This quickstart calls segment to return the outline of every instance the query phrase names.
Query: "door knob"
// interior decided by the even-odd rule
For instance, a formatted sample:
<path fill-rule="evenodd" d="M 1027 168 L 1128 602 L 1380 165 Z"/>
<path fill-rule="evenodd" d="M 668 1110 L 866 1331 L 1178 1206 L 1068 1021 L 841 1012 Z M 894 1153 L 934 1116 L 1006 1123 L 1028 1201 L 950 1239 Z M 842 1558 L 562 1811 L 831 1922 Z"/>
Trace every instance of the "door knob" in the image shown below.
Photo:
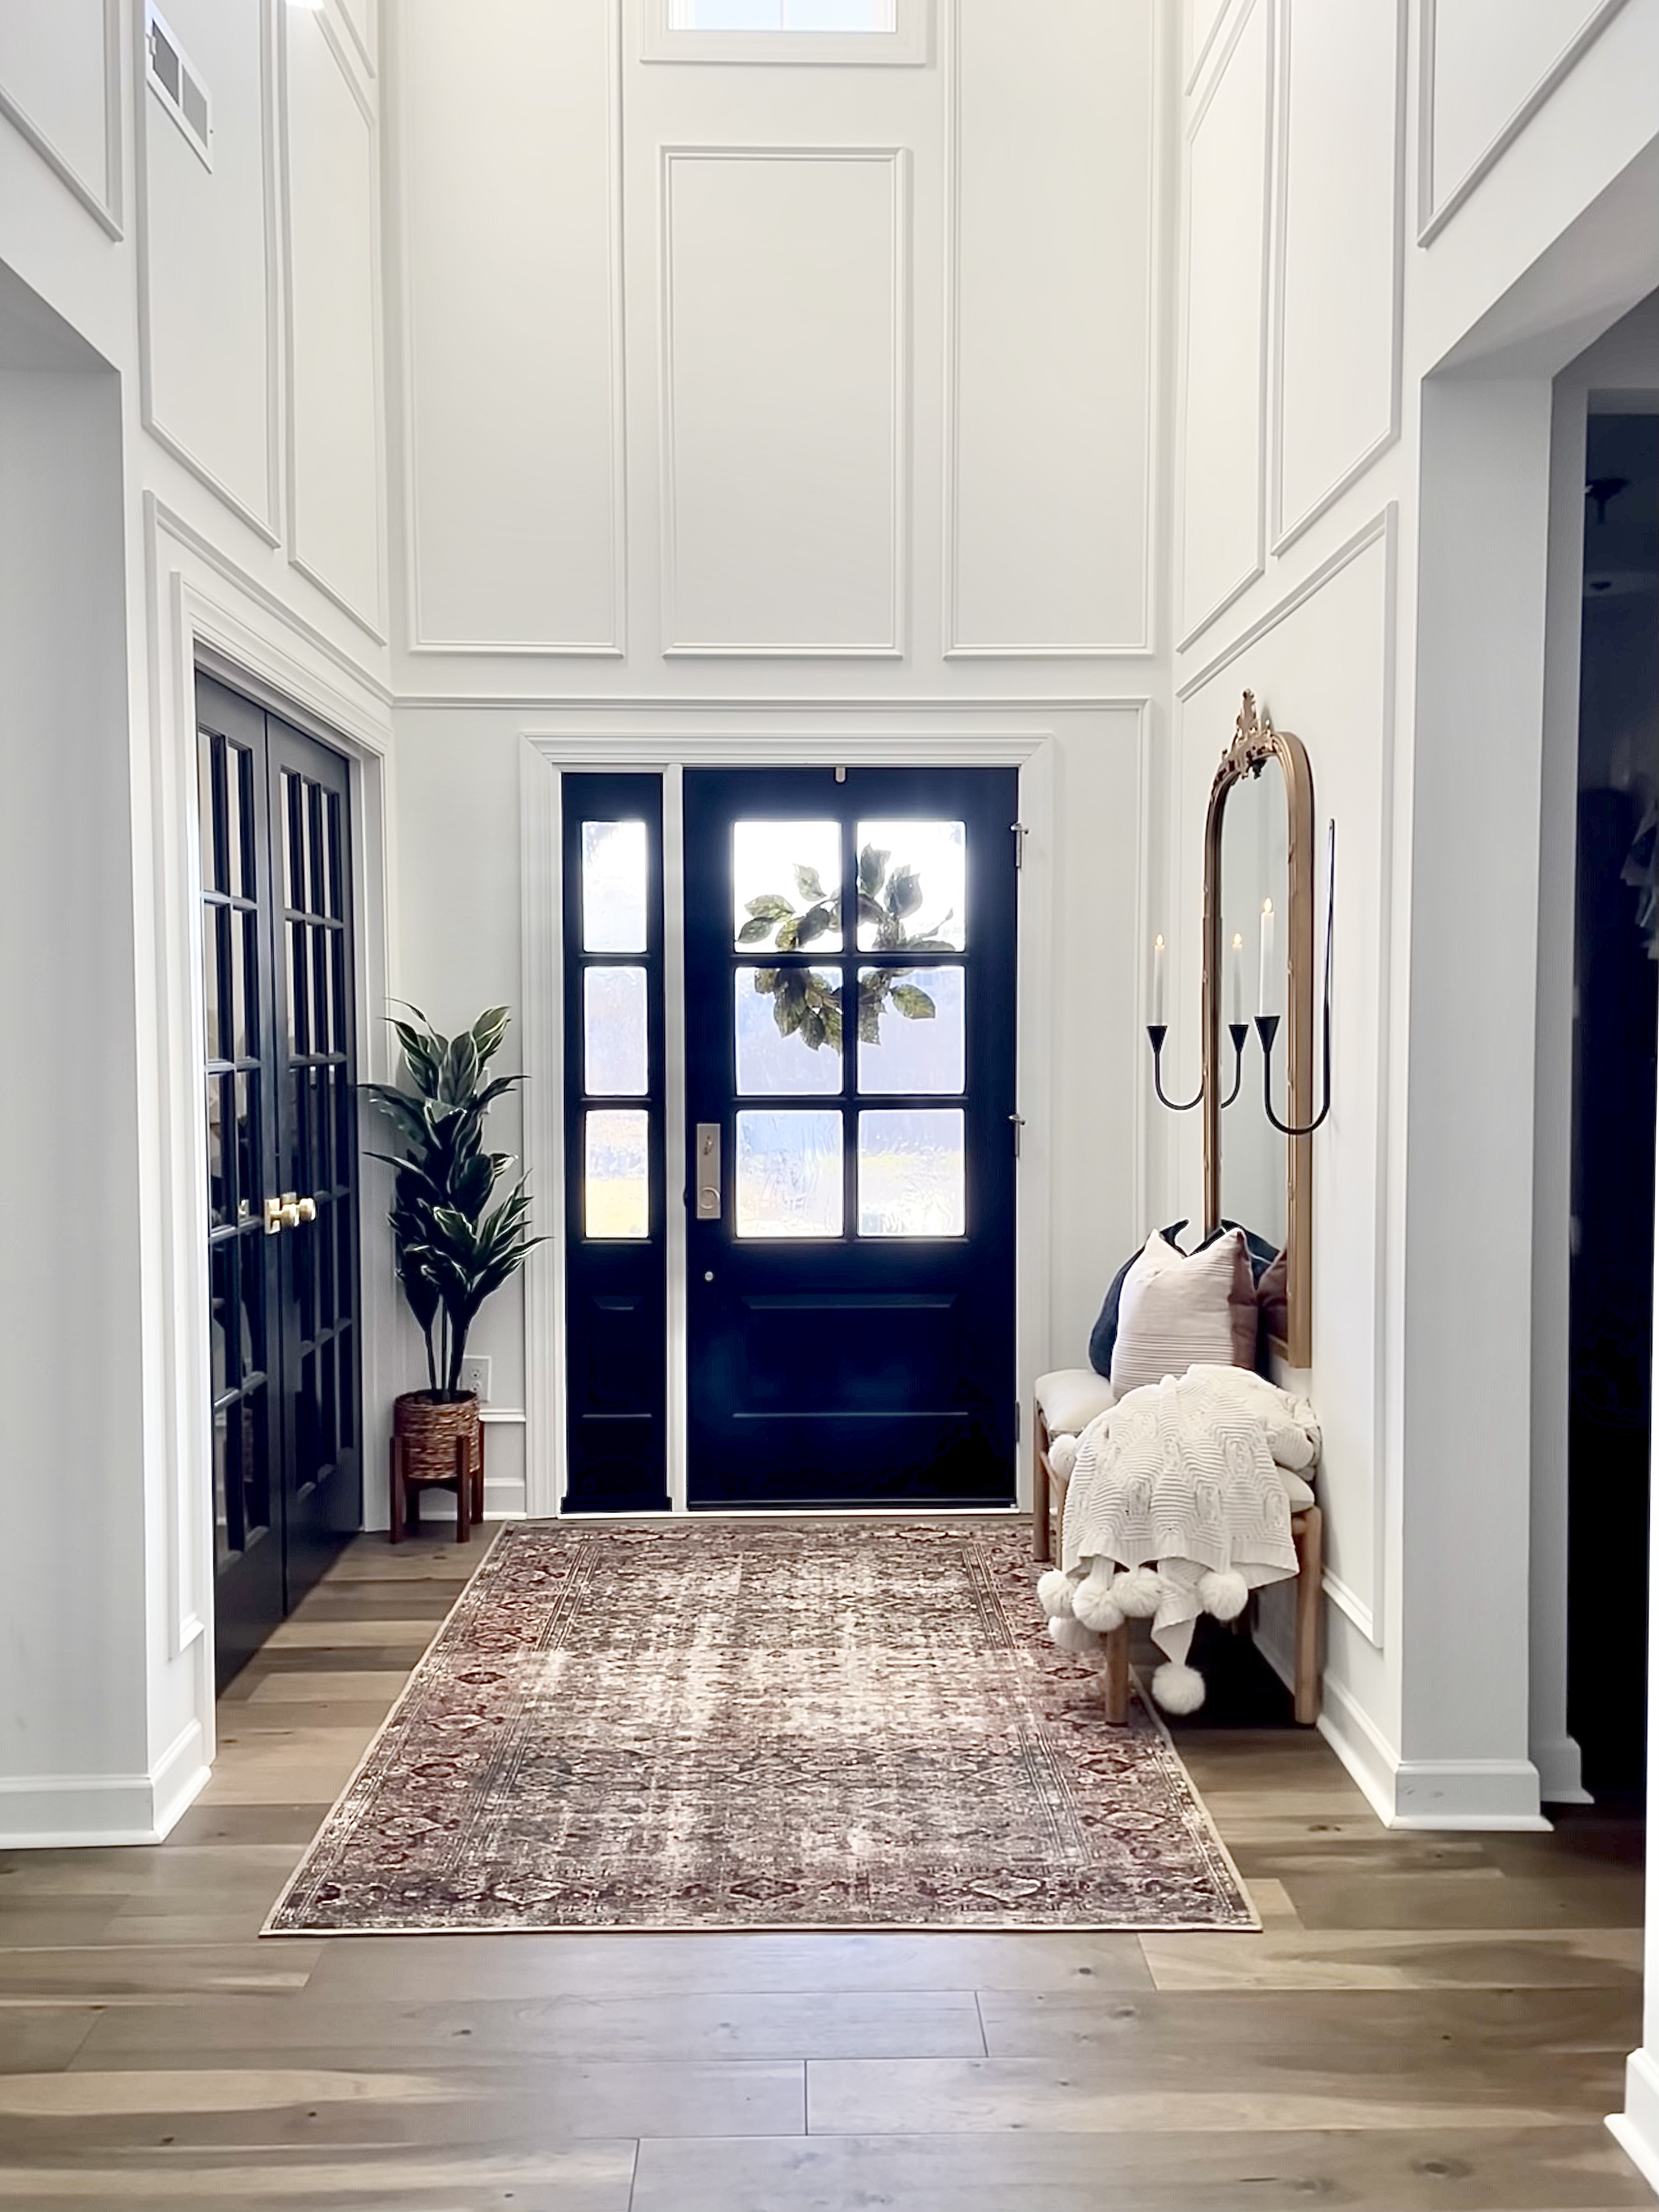
<path fill-rule="evenodd" d="M 295 1210 L 300 1223 L 307 1224 L 316 1221 L 318 1211 L 314 1199 L 309 1196 L 298 1199 Z"/>
<path fill-rule="evenodd" d="M 291 1192 L 283 1194 L 278 1208 L 281 1226 L 291 1229 L 298 1227 L 305 1218 L 295 1194 Z"/>

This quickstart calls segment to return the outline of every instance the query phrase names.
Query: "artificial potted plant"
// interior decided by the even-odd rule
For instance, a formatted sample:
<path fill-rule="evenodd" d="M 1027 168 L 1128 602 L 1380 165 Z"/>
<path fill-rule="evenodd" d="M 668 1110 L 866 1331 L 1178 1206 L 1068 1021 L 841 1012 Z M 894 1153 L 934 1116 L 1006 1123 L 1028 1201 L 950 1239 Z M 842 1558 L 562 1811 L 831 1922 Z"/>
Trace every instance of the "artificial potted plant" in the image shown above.
<path fill-rule="evenodd" d="M 484 1150 L 483 1122 L 489 1106 L 523 1079 L 487 1075 L 511 1018 L 506 1007 L 489 1008 L 467 1029 L 449 1038 L 436 1031 L 417 1007 L 412 1022 L 392 1017 L 392 1025 L 402 1050 L 406 1088 L 369 1083 L 363 1090 L 398 1131 L 402 1152 L 375 1154 L 396 1170 L 391 1219 L 398 1279 L 424 1341 L 428 1387 L 398 1397 L 392 1422 L 410 1475 L 447 1476 L 455 1470 L 457 1438 L 465 1438 L 465 1466 L 481 1467 L 480 1412 L 477 1395 L 459 1386 L 470 1328 L 483 1302 L 518 1272 L 536 1239 L 526 1233 L 529 1203 L 522 1176 L 492 1205 L 514 1156 Z"/>

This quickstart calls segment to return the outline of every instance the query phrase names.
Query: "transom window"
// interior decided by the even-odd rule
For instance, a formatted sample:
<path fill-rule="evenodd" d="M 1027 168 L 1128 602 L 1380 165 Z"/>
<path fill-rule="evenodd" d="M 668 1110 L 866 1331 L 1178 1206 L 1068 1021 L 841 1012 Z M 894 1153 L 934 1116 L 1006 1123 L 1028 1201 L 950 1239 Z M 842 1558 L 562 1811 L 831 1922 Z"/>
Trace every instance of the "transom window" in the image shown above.
<path fill-rule="evenodd" d="M 890 33 L 896 28 L 896 0 L 671 0 L 669 21 L 672 29 L 694 31 Z"/>

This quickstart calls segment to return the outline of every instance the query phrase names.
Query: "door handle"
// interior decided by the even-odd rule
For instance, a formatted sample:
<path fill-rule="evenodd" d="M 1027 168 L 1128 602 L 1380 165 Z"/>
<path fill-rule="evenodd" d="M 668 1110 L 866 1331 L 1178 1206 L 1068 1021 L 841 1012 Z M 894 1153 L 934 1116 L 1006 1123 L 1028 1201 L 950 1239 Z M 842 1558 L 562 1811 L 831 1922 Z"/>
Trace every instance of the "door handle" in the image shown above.
<path fill-rule="evenodd" d="M 268 1237 L 280 1234 L 284 1224 L 283 1201 L 276 1197 L 267 1197 L 264 1202 L 263 1216 L 264 1232 Z"/>
<path fill-rule="evenodd" d="M 695 1218 L 718 1221 L 721 1216 L 720 1123 L 705 1122 L 696 1125 L 696 1176 Z"/>
<path fill-rule="evenodd" d="M 296 1229 L 308 1217 L 301 1211 L 301 1202 L 298 1200 L 295 1193 L 284 1193 L 276 1208 L 282 1228 Z M 268 1231 L 270 1206 L 268 1201 Z"/>
<path fill-rule="evenodd" d="M 318 1210 L 314 1199 L 308 1195 L 298 1199 L 295 1207 L 298 1223 L 307 1224 L 316 1221 Z"/>

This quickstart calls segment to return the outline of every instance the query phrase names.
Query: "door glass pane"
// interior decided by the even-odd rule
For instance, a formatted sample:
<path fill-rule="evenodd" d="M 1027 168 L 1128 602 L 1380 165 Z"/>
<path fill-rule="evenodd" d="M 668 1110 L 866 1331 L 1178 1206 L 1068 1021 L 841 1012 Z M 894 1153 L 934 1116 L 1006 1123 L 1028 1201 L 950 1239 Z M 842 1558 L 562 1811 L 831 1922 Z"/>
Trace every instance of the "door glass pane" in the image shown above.
<path fill-rule="evenodd" d="M 270 1469 L 268 1459 L 269 1427 L 267 1402 L 263 1385 L 234 1409 L 242 1427 L 241 1471 L 243 1524 L 247 1534 L 256 1534 L 271 1525 Z"/>
<path fill-rule="evenodd" d="M 645 1109 L 590 1109 L 586 1117 L 585 1144 L 584 1220 L 586 1237 L 597 1239 L 645 1239 L 649 1234 L 648 1115 Z"/>
<path fill-rule="evenodd" d="M 737 1088 L 743 1096 L 787 1094 L 835 1095 L 842 1091 L 842 1031 L 839 974 L 794 963 L 776 967 L 752 966 L 739 964 L 733 976 Z"/>
<path fill-rule="evenodd" d="M 842 1116 L 838 1110 L 740 1111 L 736 1117 L 735 1207 L 736 1234 L 741 1238 L 838 1237 L 843 1230 Z"/>
<path fill-rule="evenodd" d="M 219 742 L 209 730 L 198 730 L 198 787 L 199 854 L 202 886 L 204 891 L 223 888 L 216 823 L 215 752 Z"/>
<path fill-rule="evenodd" d="M 307 970 L 305 924 L 296 921 L 290 924 L 286 933 L 288 951 L 288 1038 L 290 1055 L 302 1055 L 309 1049 L 306 1002 Z"/>
<path fill-rule="evenodd" d="M 739 946 L 835 951 L 842 947 L 841 879 L 841 830 L 835 822 L 781 822 L 755 820 L 733 823 L 734 939 Z"/>
<path fill-rule="evenodd" d="M 249 1058 L 255 1049 L 251 1004 L 253 980 L 248 956 L 254 947 L 252 934 L 254 915 L 225 909 L 224 917 L 228 935 L 230 994 L 228 1029 L 224 1057 L 240 1060 Z"/>
<path fill-rule="evenodd" d="M 264 1277 L 263 1255 L 252 1236 L 243 1243 L 240 1274 L 240 1377 L 244 1386 L 251 1377 L 265 1372 L 266 1360 L 263 1305 Z"/>
<path fill-rule="evenodd" d="M 203 936 L 204 1038 L 206 1057 L 210 1060 L 227 1057 L 228 1037 L 221 989 L 222 963 L 221 943 L 229 926 L 227 908 L 210 905 L 203 908 Z"/>
<path fill-rule="evenodd" d="M 226 1124 L 228 1094 L 228 1079 L 210 1075 L 206 1085 L 208 1173 L 210 1218 L 215 1226 L 229 1221 L 234 1203 L 232 1164 L 227 1155 L 228 1133 Z"/>
<path fill-rule="evenodd" d="M 939 1237 L 963 1235 L 965 1229 L 964 1112 L 956 1109 L 881 1109 L 860 1115 L 859 1134 L 859 1233 L 869 1237 Z"/>
<path fill-rule="evenodd" d="M 330 917 L 337 920 L 343 917 L 340 837 L 341 828 L 339 796 L 331 792 L 325 794 L 325 896 L 324 909 Z"/>
<path fill-rule="evenodd" d="M 644 1096 L 647 1090 L 647 972 L 642 967 L 603 967 L 588 968 L 584 977 L 584 1089 L 589 1096 Z"/>
<path fill-rule="evenodd" d="M 234 1127 L 237 1183 L 237 1213 L 239 1221 L 262 1209 L 262 1133 L 258 1125 L 259 1074 L 251 1072 L 233 1077 L 235 1123 Z"/>
<path fill-rule="evenodd" d="M 312 958 L 312 986 L 311 995 L 312 1024 L 311 1048 L 313 1053 L 326 1053 L 335 1048 L 330 1024 L 330 952 L 332 933 L 321 927 L 313 927 L 310 932 Z"/>
<path fill-rule="evenodd" d="M 858 942 L 860 949 L 890 951 L 913 945 L 930 949 L 959 949 L 965 944 L 965 829 L 960 821 L 877 821 L 858 823 L 859 911 Z"/>
<path fill-rule="evenodd" d="M 228 889 L 238 897 L 255 898 L 257 880 L 253 861 L 254 811 L 253 805 L 253 756 L 247 748 L 233 744 L 227 748 L 227 830 L 229 866 Z"/>
<path fill-rule="evenodd" d="M 289 769 L 282 772 L 281 819 L 277 832 L 283 848 L 283 900 L 288 908 L 297 908 L 303 905 L 304 890 L 302 792 L 300 781 Z"/>
<path fill-rule="evenodd" d="M 234 1321 L 233 1305 L 236 1283 L 236 1240 L 225 1239 L 212 1246 L 210 1259 L 210 1392 L 216 1401 L 235 1385 Z"/>
<path fill-rule="evenodd" d="M 223 1563 L 238 1547 L 233 1538 L 228 1518 L 229 1489 L 228 1480 L 228 1423 L 233 1408 L 223 1408 L 215 1414 L 213 1423 L 213 1480 L 216 1564 Z"/>
<path fill-rule="evenodd" d="M 914 969 L 865 967 L 860 970 L 859 1086 L 866 1093 L 961 1093 L 965 1084 L 964 970 L 957 966 L 939 966 Z"/>
<path fill-rule="evenodd" d="M 582 903 L 583 948 L 588 951 L 644 951 L 647 948 L 647 859 L 646 824 L 641 821 L 626 822 L 585 822 L 582 826 Z"/>

